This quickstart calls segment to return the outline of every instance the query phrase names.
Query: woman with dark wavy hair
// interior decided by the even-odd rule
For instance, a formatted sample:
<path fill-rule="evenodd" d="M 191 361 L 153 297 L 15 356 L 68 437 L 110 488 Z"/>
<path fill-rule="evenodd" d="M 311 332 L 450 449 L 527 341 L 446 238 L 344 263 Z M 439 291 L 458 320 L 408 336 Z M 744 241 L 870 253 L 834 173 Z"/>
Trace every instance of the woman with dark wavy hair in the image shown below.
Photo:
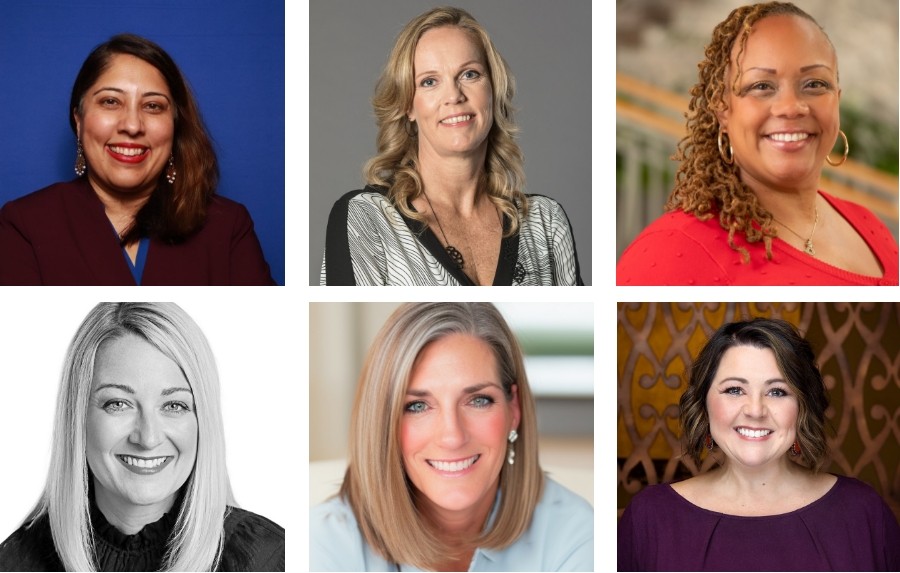
<path fill-rule="evenodd" d="M 791 324 L 780 320 L 758 318 L 724 325 L 710 338 L 690 368 L 689 384 L 679 402 L 685 452 L 699 468 L 703 454 L 714 457 L 719 466 L 682 482 L 645 487 L 626 509 L 618 525 L 618 571 L 900 571 L 900 528 L 891 510 L 871 487 L 855 479 L 821 472 L 828 459 L 824 416 L 830 401 L 810 345 Z"/>
<path fill-rule="evenodd" d="M 699 69 L 699 82 L 692 88 L 685 135 L 674 158 L 680 162 L 674 188 L 666 205 L 667 213 L 647 227 L 622 254 L 617 266 L 617 285 L 898 285 L 898 245 L 885 225 L 865 207 L 834 197 L 819 188 L 823 165 L 841 166 L 849 154 L 849 142 L 840 127 L 840 88 L 837 53 L 826 33 L 810 15 L 790 3 L 772 2 L 739 7 L 715 28 Z"/>
<path fill-rule="evenodd" d="M 336 202 L 329 217 L 321 285 L 569 285 L 582 284 L 572 232 L 566 214 L 557 202 L 545 196 L 524 194 L 523 156 L 514 136 L 518 132 L 511 103 L 515 90 L 514 78 L 484 28 L 467 12 L 458 8 L 444 7 L 431 9 L 409 22 L 399 35 L 377 85 L 373 103 L 378 125 L 378 154 L 365 166 L 366 188 L 346 194 Z"/>
<path fill-rule="evenodd" d="M 138 36 L 123 33 L 96 47 L 83 63 L 73 86 L 69 107 L 70 124 L 76 136 L 75 181 L 59 183 L 5 204 L 0 214 L 0 284 L 38 285 L 167 285 L 274 284 L 248 212 L 243 206 L 215 194 L 219 174 L 216 156 L 189 85 L 172 58 L 157 44 Z"/>

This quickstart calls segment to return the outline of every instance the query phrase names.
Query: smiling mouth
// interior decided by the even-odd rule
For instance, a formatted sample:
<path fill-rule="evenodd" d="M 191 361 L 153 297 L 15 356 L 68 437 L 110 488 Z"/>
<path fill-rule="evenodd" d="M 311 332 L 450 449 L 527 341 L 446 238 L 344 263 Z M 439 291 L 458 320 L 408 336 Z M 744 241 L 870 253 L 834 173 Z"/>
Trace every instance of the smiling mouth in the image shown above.
<path fill-rule="evenodd" d="M 795 142 L 805 140 L 811 136 L 810 134 L 806 133 L 773 133 L 766 136 L 766 137 L 775 141 L 784 142 Z"/>
<path fill-rule="evenodd" d="M 480 454 L 477 454 L 469 458 L 463 460 L 453 461 L 452 462 L 436 460 L 427 460 L 427 463 L 439 471 L 448 472 L 460 472 L 469 468 L 480 458 Z"/>
<path fill-rule="evenodd" d="M 130 157 L 134 157 L 145 154 L 150 150 L 146 147 L 135 147 L 127 146 L 129 147 L 114 145 L 109 145 L 109 149 L 115 153 L 126 156 Z"/>
<path fill-rule="evenodd" d="M 748 438 L 761 438 L 769 435 L 773 433 L 773 431 L 764 429 L 760 430 L 754 430 L 747 428 L 740 427 L 735 430 L 741 435 Z"/>
<path fill-rule="evenodd" d="M 448 125 L 452 125 L 463 122 L 468 121 L 474 116 L 465 114 L 464 115 L 460 115 L 444 119 L 440 123 Z"/>
<path fill-rule="evenodd" d="M 159 472 L 170 463 L 174 456 L 161 456 L 148 458 L 136 456 L 124 455 L 116 454 L 115 456 L 119 462 L 129 470 L 140 475 L 154 474 Z"/>

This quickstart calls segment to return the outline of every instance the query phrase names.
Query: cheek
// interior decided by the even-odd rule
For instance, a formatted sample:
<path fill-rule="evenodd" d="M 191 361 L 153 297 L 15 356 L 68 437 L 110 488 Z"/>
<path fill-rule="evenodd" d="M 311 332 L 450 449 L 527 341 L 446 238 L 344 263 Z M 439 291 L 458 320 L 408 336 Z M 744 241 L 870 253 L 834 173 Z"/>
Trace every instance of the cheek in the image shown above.
<path fill-rule="evenodd" d="M 421 449 L 421 446 L 425 440 L 424 435 L 426 434 L 420 424 L 415 424 L 406 417 L 401 420 L 400 435 L 400 446 L 402 455 L 405 457 L 412 455 L 417 451 Z"/>
<path fill-rule="evenodd" d="M 493 445 L 499 449 L 507 442 L 508 424 L 507 417 L 502 410 L 498 408 L 497 410 L 489 415 L 472 420 L 470 427 L 472 433 L 477 434 L 481 442 Z"/>

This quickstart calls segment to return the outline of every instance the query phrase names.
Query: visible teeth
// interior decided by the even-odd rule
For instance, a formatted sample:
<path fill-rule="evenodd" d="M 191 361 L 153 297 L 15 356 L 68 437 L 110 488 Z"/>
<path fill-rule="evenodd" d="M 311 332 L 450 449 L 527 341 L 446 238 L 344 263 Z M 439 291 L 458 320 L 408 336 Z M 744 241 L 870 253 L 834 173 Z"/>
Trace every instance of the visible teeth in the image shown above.
<path fill-rule="evenodd" d="M 129 456 L 123 456 L 124 461 L 128 464 L 134 466 L 144 468 L 153 468 L 158 466 L 162 464 L 168 457 L 163 457 L 147 460 L 133 457 Z"/>
<path fill-rule="evenodd" d="M 443 120 L 442 123 L 449 124 L 455 124 L 460 122 L 467 121 L 471 119 L 471 115 L 460 115 L 462 116 L 457 116 Z"/>
<path fill-rule="evenodd" d="M 786 142 L 791 142 L 804 140 L 808 138 L 810 134 L 804 133 L 774 133 L 769 135 L 770 138 L 777 141 Z"/>
<path fill-rule="evenodd" d="M 145 148 L 138 148 L 126 147 L 110 146 L 110 149 L 114 152 L 118 154 L 129 156 L 135 156 L 144 154 L 148 150 Z"/>
<path fill-rule="evenodd" d="M 440 471 L 453 472 L 459 472 L 469 467 L 478 459 L 479 455 L 476 455 L 466 460 L 452 462 L 448 462 L 432 460 L 428 460 L 428 463 Z"/>
<path fill-rule="evenodd" d="M 765 436 L 773 432 L 770 430 L 752 430 L 744 428 L 738 428 L 737 430 L 742 436 L 753 438 L 757 438 Z"/>

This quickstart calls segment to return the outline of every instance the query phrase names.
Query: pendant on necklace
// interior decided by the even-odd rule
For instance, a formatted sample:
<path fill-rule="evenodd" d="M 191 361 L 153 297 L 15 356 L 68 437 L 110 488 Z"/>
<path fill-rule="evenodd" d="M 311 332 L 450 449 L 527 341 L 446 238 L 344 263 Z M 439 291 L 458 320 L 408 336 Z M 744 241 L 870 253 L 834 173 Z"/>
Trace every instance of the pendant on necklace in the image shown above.
<path fill-rule="evenodd" d="M 815 253 L 815 252 L 811 238 L 806 240 L 806 242 L 804 251 L 808 254 L 814 257 Z"/>
<path fill-rule="evenodd" d="M 454 246 L 448 245 L 445 249 L 451 259 L 457 266 L 461 271 L 464 267 L 464 260 L 462 255 Z"/>

